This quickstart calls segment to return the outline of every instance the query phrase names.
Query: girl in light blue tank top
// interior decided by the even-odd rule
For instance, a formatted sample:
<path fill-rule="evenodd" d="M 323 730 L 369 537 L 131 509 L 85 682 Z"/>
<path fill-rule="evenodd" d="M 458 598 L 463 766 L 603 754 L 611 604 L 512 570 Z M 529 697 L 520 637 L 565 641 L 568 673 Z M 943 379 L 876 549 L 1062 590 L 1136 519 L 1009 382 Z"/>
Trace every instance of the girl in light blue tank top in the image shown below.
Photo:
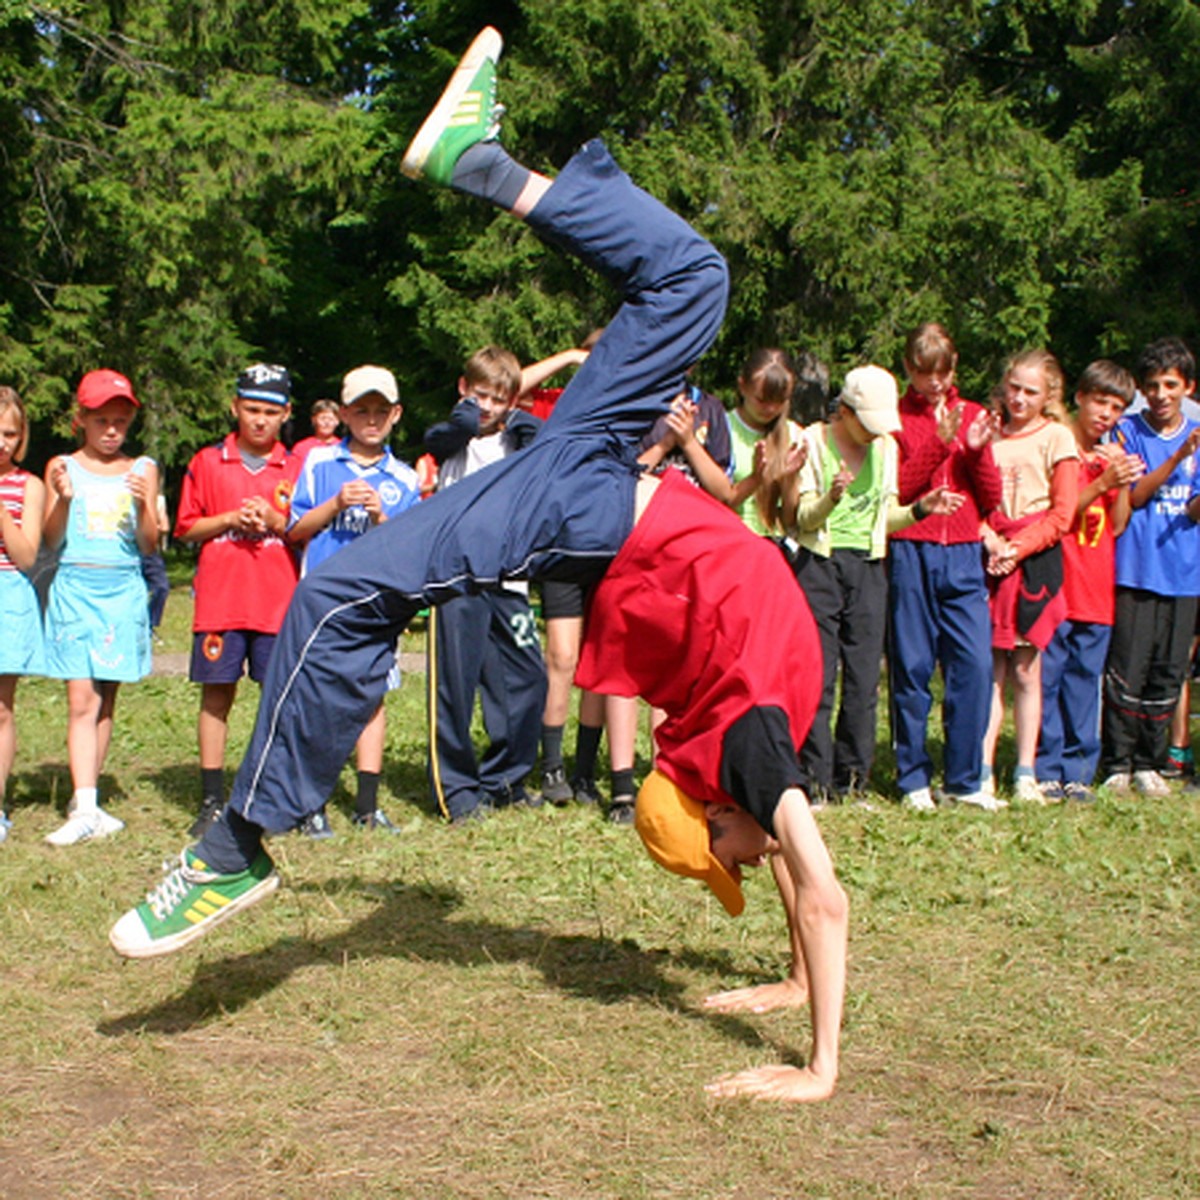
<path fill-rule="evenodd" d="M 66 681 L 68 702 L 68 753 L 74 790 L 65 823 L 45 839 L 53 845 L 68 845 L 117 832 L 124 824 L 98 806 L 98 781 L 111 736 L 118 683 L 144 678 L 150 668 L 150 636 L 146 590 L 140 567 L 140 555 L 152 549 L 156 540 L 157 466 L 147 457 L 133 459 L 122 453 L 122 444 L 139 407 L 128 380 L 114 371 L 102 370 L 86 374 L 78 390 L 79 408 L 74 422 L 84 442 L 74 454 L 53 459 L 46 470 L 47 504 L 44 532 L 48 545 L 61 548 L 58 570 L 51 587 L 46 614 L 46 674 Z"/>

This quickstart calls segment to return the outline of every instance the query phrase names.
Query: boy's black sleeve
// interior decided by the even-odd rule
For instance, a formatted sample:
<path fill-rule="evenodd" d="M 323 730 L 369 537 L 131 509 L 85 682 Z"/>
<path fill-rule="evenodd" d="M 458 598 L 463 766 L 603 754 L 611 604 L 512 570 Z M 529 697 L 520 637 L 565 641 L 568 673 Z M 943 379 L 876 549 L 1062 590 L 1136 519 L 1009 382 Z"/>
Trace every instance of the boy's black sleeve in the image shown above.
<path fill-rule="evenodd" d="M 426 430 L 423 437 L 424 447 L 440 465 L 460 451 L 479 431 L 479 405 L 473 398 L 465 398 L 455 405 L 448 420 L 435 424 Z"/>

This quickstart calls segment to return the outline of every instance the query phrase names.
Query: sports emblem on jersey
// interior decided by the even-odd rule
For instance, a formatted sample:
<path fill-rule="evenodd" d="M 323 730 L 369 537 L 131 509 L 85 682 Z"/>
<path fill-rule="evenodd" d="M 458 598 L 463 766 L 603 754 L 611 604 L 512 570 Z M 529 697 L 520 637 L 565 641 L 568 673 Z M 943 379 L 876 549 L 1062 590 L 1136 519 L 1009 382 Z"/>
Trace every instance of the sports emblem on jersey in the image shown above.
<path fill-rule="evenodd" d="M 288 480 L 281 480 L 275 488 L 273 499 L 274 506 L 281 511 L 287 512 L 290 507 L 291 498 L 294 490 L 292 482 Z"/>
<path fill-rule="evenodd" d="M 207 634 L 202 643 L 202 652 L 206 660 L 213 662 L 219 661 L 223 655 L 224 641 L 223 635 L 215 633 Z"/>
<path fill-rule="evenodd" d="M 382 504 L 386 507 L 390 507 L 400 503 L 402 496 L 401 490 L 393 479 L 385 479 L 379 484 L 378 493 Z"/>

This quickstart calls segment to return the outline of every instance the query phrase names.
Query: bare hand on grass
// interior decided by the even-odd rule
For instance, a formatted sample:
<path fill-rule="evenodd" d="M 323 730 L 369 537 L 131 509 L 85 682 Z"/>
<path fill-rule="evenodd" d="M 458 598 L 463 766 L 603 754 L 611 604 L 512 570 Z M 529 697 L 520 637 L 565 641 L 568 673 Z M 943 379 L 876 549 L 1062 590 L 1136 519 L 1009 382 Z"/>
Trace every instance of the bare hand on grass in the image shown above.
<path fill-rule="evenodd" d="M 826 1099 L 834 1092 L 835 1080 L 815 1073 L 808 1068 L 798 1068 L 782 1065 L 768 1065 L 722 1076 L 706 1085 L 705 1089 L 709 1094 L 722 1098 L 744 1097 L 760 1100 L 791 1102 L 814 1102 Z"/>

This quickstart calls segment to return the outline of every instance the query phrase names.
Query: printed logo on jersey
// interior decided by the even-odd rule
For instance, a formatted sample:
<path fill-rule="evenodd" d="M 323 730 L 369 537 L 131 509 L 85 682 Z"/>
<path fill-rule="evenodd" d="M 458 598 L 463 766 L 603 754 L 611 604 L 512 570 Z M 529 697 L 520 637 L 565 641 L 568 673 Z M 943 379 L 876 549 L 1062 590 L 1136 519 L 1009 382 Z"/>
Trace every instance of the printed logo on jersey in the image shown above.
<path fill-rule="evenodd" d="M 377 489 L 380 499 L 385 508 L 397 505 L 402 500 L 402 491 L 394 480 L 387 478 L 382 481 Z"/>
<path fill-rule="evenodd" d="M 224 635 L 213 633 L 206 635 L 202 643 L 202 652 L 206 660 L 210 662 L 216 662 L 220 660 L 223 654 L 224 646 Z"/>
<path fill-rule="evenodd" d="M 1097 500 L 1085 510 L 1078 532 L 1078 545 L 1095 548 L 1100 542 L 1107 527 L 1108 519 L 1107 509 L 1101 500 Z"/>
<path fill-rule="evenodd" d="M 280 480 L 275 489 L 273 499 L 275 507 L 281 511 L 285 512 L 289 510 L 294 487 L 291 480 Z"/>

